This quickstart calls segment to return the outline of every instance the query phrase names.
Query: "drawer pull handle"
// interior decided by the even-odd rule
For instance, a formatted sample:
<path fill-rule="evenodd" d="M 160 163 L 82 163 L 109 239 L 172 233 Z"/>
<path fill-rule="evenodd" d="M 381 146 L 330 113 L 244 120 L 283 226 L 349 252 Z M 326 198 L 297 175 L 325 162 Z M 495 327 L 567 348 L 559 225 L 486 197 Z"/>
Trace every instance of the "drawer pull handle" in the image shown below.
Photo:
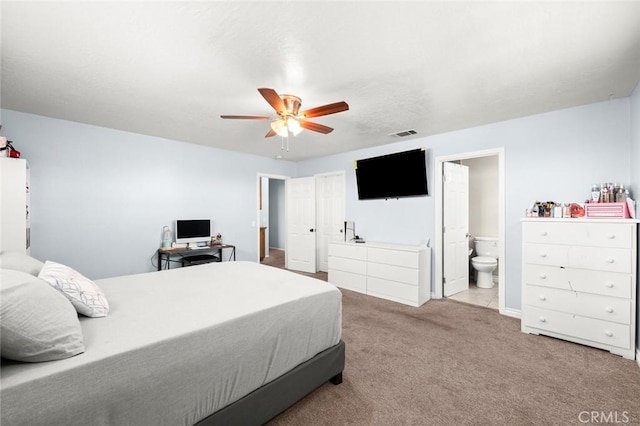
<path fill-rule="evenodd" d="M 614 309 L 611 307 L 607 307 L 606 306 L 605 311 L 609 313 L 613 313 Z"/>
<path fill-rule="evenodd" d="M 605 236 L 609 239 L 615 239 L 615 234 L 610 233 Z"/>
<path fill-rule="evenodd" d="M 613 288 L 614 286 L 615 285 L 611 282 L 608 282 L 604 285 L 608 288 Z"/>
<path fill-rule="evenodd" d="M 546 318 L 543 316 L 542 315 L 539 319 L 539 321 L 543 323 L 546 322 Z"/>
<path fill-rule="evenodd" d="M 547 275 L 543 273 L 540 273 L 539 276 L 540 279 L 546 279 L 547 277 Z"/>
<path fill-rule="evenodd" d="M 545 253 L 540 253 L 540 257 L 545 258 L 546 258 L 547 254 Z"/>
<path fill-rule="evenodd" d="M 608 258 L 607 261 L 607 263 L 614 263 L 614 259 L 612 258 Z"/>
<path fill-rule="evenodd" d="M 605 335 L 609 337 L 612 337 L 613 336 L 613 332 L 612 332 L 609 330 L 605 330 Z"/>
<path fill-rule="evenodd" d="M 539 234 L 542 236 L 547 236 L 547 232 L 545 231 L 543 231 Z"/>
<path fill-rule="evenodd" d="M 539 298 L 541 301 L 545 301 L 546 300 L 546 296 L 542 295 L 540 295 Z"/>

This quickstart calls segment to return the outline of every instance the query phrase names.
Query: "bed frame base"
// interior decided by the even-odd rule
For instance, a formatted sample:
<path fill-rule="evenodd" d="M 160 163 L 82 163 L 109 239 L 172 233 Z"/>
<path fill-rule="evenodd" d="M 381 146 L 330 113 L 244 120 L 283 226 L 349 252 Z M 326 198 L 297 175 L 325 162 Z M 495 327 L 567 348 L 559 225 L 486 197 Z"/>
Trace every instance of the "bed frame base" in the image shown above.
<path fill-rule="evenodd" d="M 345 363 L 345 343 L 341 340 L 338 344 L 320 353 L 313 358 L 299 365 L 284 375 L 261 387 L 237 401 L 218 411 L 197 423 L 196 426 L 224 425 L 262 425 L 282 412 L 328 381 L 335 385 L 342 383 L 342 374 Z"/>

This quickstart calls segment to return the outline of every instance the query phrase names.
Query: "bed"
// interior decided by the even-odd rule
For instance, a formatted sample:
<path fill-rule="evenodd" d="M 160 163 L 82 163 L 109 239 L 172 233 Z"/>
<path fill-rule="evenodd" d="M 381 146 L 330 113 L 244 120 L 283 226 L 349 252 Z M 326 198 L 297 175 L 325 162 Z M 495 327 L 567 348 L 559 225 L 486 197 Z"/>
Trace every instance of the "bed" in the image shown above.
<path fill-rule="evenodd" d="M 223 262 L 94 281 L 109 299 L 110 313 L 104 318 L 79 317 L 85 349 L 84 353 L 57 361 L 30 363 L 3 360 L 0 378 L 1 424 L 5 426 L 20 425 L 164 425 L 263 424 L 326 382 L 341 383 L 346 348 L 341 340 L 341 292 L 331 284 L 295 273 L 250 262 Z"/>

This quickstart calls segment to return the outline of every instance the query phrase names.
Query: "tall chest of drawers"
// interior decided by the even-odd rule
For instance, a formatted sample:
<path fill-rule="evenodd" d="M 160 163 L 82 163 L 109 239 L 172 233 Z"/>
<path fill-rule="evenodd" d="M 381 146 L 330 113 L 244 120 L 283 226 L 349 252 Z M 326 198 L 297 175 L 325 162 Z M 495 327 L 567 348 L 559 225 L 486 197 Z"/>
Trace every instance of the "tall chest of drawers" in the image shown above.
<path fill-rule="evenodd" d="M 574 219 L 528 218 L 522 220 L 523 261 L 522 274 L 522 315 L 521 330 L 526 333 L 547 335 L 603 349 L 630 359 L 635 359 L 637 239 L 637 221 L 628 219 Z"/>

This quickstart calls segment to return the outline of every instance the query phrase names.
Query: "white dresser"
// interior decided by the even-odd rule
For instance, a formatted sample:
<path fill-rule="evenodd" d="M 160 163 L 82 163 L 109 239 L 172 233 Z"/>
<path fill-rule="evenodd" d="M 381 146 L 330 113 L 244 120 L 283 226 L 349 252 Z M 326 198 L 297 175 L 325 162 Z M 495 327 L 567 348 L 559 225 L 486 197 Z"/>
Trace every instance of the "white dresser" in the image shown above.
<path fill-rule="evenodd" d="M 328 243 L 328 281 L 339 287 L 414 306 L 420 306 L 430 299 L 431 290 L 430 285 L 431 270 L 430 265 L 431 251 L 429 247 L 371 242 L 364 243 Z"/>
<path fill-rule="evenodd" d="M 577 219 L 527 218 L 522 220 L 523 243 L 522 292 L 522 332 L 547 335 L 603 349 L 630 359 L 635 357 L 637 237 L 637 221 L 628 219 Z"/>
<path fill-rule="evenodd" d="M 25 159 L 5 158 L 0 158 L 0 251 L 17 251 L 29 254 L 30 250 L 30 202 L 29 183 L 30 177 L 28 164 Z"/>

